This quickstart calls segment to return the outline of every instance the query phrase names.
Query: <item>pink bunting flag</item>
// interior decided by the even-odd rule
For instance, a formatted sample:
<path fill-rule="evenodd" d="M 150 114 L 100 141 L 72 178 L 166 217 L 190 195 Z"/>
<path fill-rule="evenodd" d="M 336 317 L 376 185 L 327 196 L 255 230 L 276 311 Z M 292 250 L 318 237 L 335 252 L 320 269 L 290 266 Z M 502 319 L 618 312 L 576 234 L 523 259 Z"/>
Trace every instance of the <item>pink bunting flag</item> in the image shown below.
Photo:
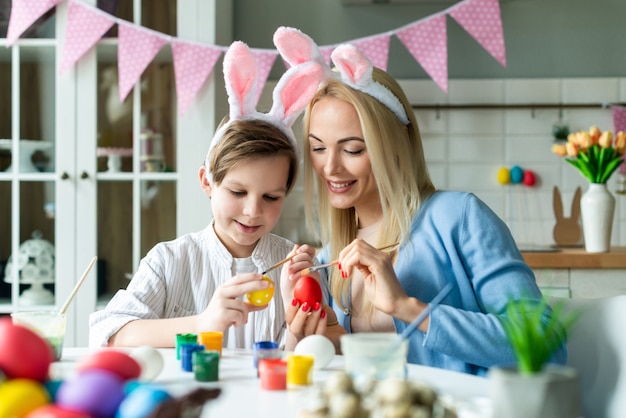
<path fill-rule="evenodd" d="M 379 35 L 352 41 L 352 43 L 362 50 L 367 57 L 371 60 L 374 66 L 386 71 L 387 69 L 390 40 L 390 35 L 386 33 L 386 34 Z"/>
<path fill-rule="evenodd" d="M 257 95 L 256 99 L 255 104 L 258 103 L 261 94 L 275 60 L 278 55 L 278 51 L 274 50 L 251 49 L 251 51 L 255 57 L 257 61 L 258 67 L 258 82 Z"/>
<path fill-rule="evenodd" d="M 7 34 L 7 46 L 11 46 L 30 26 L 49 10 L 63 1 L 64 0 L 13 0 L 11 6 L 11 11 Z"/>
<path fill-rule="evenodd" d="M 620 131 L 626 132 L 626 107 L 620 106 L 613 106 L 611 107 L 613 122 L 613 129 L 615 134 Z"/>
<path fill-rule="evenodd" d="M 79 2 L 71 0 L 69 3 L 67 17 L 67 25 L 59 72 L 62 74 L 70 68 L 88 52 L 117 21 L 108 14 L 102 12 L 97 9 Z"/>
<path fill-rule="evenodd" d="M 395 33 L 400 40 L 418 62 L 435 82 L 446 94 L 448 89 L 447 48 L 447 39 L 446 14 L 439 14 L 419 21 L 399 29 Z"/>
<path fill-rule="evenodd" d="M 179 41 L 174 41 L 171 43 L 173 56 L 176 87 L 178 102 L 178 113 L 182 116 L 188 108 L 197 94 L 212 72 L 217 61 L 222 53 L 222 48 L 214 46 L 206 46 Z"/>
<path fill-rule="evenodd" d="M 455 19 L 468 33 L 504 67 L 507 65 L 505 48 L 499 3 L 499 0 L 466 0 L 450 8 L 449 15 Z"/>
<path fill-rule="evenodd" d="M 168 41 L 166 37 L 157 32 L 124 22 L 118 25 L 119 38 L 118 57 L 119 89 L 120 101 L 124 100 L 132 88 L 155 56 Z"/>

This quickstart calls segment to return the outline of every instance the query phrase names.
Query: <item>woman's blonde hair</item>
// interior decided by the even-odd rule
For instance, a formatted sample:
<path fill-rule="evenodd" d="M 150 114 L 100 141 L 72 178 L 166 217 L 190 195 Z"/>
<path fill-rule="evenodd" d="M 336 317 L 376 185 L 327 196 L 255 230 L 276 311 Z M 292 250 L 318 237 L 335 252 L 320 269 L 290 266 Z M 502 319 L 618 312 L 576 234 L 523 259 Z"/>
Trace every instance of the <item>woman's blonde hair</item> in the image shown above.
<path fill-rule="evenodd" d="M 346 102 L 354 106 L 359 119 L 379 196 L 382 213 L 382 221 L 377 245 L 381 246 L 404 241 L 409 238 L 412 221 L 422 202 L 435 191 L 427 169 L 422 143 L 416 119 L 407 98 L 399 85 L 392 77 L 382 70 L 373 68 L 373 79 L 387 88 L 400 100 L 409 119 L 409 124 L 405 125 L 384 105 L 374 97 L 354 89 L 337 80 L 328 81 L 317 93 L 309 104 L 304 117 L 305 145 L 304 150 L 308 149 L 308 137 L 310 130 L 310 116 L 315 104 L 323 98 L 330 97 Z M 336 209 L 329 203 L 327 190 L 313 169 L 309 152 L 304 151 L 304 181 L 306 217 L 310 227 L 314 224 L 313 220 L 317 218 L 322 242 L 329 244 L 330 260 L 337 259 L 339 252 L 357 236 L 358 218 L 354 208 Z M 349 290 L 348 281 L 341 280 L 337 269 L 332 269 L 330 276 L 331 292 L 340 308 L 345 309 Z"/>
<path fill-rule="evenodd" d="M 296 180 L 299 165 L 297 152 L 292 143 L 285 133 L 275 125 L 259 119 L 233 120 L 227 127 L 218 143 L 211 149 L 207 159 L 209 170 L 212 176 L 212 181 L 219 185 L 231 168 L 251 160 L 268 157 L 285 156 L 289 159 L 289 172 L 286 185 L 287 193 L 291 190 Z M 224 119 L 220 125 L 224 125 Z"/>

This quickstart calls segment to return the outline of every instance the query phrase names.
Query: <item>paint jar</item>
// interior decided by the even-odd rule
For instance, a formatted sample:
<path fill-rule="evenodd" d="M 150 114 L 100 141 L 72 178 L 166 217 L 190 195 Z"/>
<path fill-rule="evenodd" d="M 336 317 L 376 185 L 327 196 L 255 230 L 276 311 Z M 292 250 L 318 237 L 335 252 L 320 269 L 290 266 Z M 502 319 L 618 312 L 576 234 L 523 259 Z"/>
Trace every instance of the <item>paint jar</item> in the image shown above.
<path fill-rule="evenodd" d="M 176 334 L 176 342 L 175 346 L 176 352 L 176 359 L 179 360 L 181 359 L 180 347 L 184 344 L 194 344 L 198 342 L 198 338 L 197 334 L 191 333 L 182 333 L 180 334 Z"/>
<path fill-rule="evenodd" d="M 287 384 L 286 376 L 287 374 L 287 362 L 281 358 L 263 358 L 265 359 L 260 359 L 258 368 L 261 386 L 262 389 L 269 390 L 286 390 Z"/>
<path fill-rule="evenodd" d="M 383 380 L 387 378 L 405 379 L 408 347 L 407 339 L 400 341 L 399 335 L 395 333 L 354 333 L 341 336 L 340 341 L 346 371 L 355 381 L 364 380 Z"/>
<path fill-rule="evenodd" d="M 200 344 L 192 343 L 194 344 L 182 344 L 180 348 L 181 356 L 181 365 L 183 370 L 188 372 L 192 372 L 193 370 L 192 356 L 195 351 L 205 351 L 205 347 Z"/>
<path fill-rule="evenodd" d="M 260 359 L 267 358 L 281 358 L 281 352 L 278 348 L 278 343 L 273 341 L 261 341 L 259 342 L 255 342 L 253 346 L 253 359 L 254 367 L 258 369 L 258 364 Z"/>
<path fill-rule="evenodd" d="M 203 382 L 211 382 L 219 380 L 219 367 L 220 355 L 218 351 L 210 350 L 212 351 L 194 351 L 192 354 L 192 363 L 195 380 Z"/>
<path fill-rule="evenodd" d="M 222 352 L 223 338 L 223 332 L 211 331 L 206 331 L 198 333 L 198 343 L 204 345 L 207 351 L 213 350 L 214 351 L 218 351 L 221 357 Z"/>
<path fill-rule="evenodd" d="M 312 385 L 312 373 L 314 361 L 314 357 L 309 355 L 300 355 L 290 354 L 287 358 L 287 386 L 291 389 Z"/>
<path fill-rule="evenodd" d="M 59 311 L 28 311 L 11 313 L 13 323 L 29 328 L 41 337 L 48 342 L 53 352 L 54 361 L 58 361 L 61 359 L 66 326 L 66 315 L 58 312 Z"/>

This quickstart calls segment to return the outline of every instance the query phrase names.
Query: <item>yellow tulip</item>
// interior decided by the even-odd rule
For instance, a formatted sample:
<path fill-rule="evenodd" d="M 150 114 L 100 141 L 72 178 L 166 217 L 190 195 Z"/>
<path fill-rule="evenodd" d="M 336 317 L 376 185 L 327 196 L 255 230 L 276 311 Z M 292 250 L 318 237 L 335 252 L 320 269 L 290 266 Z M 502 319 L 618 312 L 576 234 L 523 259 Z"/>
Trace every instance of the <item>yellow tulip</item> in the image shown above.
<path fill-rule="evenodd" d="M 578 156 L 579 152 L 579 147 L 575 144 L 571 142 L 567 142 L 569 143 L 566 143 L 566 151 L 568 156 L 570 157 L 574 157 Z"/>
<path fill-rule="evenodd" d="M 566 145 L 562 144 L 554 144 L 553 146 L 552 144 L 551 150 L 553 153 L 561 157 L 565 156 L 567 154 Z"/>
<path fill-rule="evenodd" d="M 599 144 L 601 148 L 607 148 L 611 147 L 613 140 L 613 133 L 611 130 L 607 130 L 601 134 L 598 140 L 598 144 Z"/>
<path fill-rule="evenodd" d="M 626 147 L 626 133 L 620 130 L 617 134 L 615 141 L 614 146 L 615 149 L 618 154 L 622 155 L 625 153 Z"/>
<path fill-rule="evenodd" d="M 594 125 L 589 130 L 589 135 L 592 141 L 592 143 L 598 143 L 600 137 L 602 133 L 598 127 Z"/>

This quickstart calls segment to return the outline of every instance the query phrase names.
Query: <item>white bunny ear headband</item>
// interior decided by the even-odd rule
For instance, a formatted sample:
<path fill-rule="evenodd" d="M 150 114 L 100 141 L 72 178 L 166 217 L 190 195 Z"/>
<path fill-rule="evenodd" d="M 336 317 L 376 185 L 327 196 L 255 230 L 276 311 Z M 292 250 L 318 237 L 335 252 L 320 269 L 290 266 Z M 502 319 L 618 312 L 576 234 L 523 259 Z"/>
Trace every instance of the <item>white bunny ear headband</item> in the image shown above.
<path fill-rule="evenodd" d="M 308 61 L 312 61 L 322 65 L 325 69 L 324 73 L 325 79 L 338 78 L 345 84 L 375 98 L 393 112 L 404 125 L 408 125 L 410 121 L 401 102 L 389 89 L 372 79 L 373 66 L 370 59 L 357 47 L 351 44 L 343 44 L 334 49 L 331 55 L 331 59 L 339 72 L 339 76 L 327 66 L 315 42 L 307 35 L 297 29 L 288 27 L 279 27 L 274 35 L 274 43 L 284 60 L 290 65 L 297 65 Z"/>
<path fill-rule="evenodd" d="M 291 126 L 313 97 L 323 77 L 324 69 L 318 62 L 304 62 L 287 70 L 280 79 L 274 89 L 272 107 L 268 113 L 261 113 L 256 110 L 256 96 L 258 85 L 258 66 L 255 57 L 246 44 L 240 41 L 236 41 L 231 44 L 224 57 L 223 69 L 226 88 L 230 109 L 228 122 L 218 129 L 212 139 L 205 163 L 209 168 L 209 156 L 212 149 L 222 138 L 224 133 L 233 120 L 262 120 L 275 126 L 286 134 L 295 150 L 298 154 L 298 146 Z"/>

